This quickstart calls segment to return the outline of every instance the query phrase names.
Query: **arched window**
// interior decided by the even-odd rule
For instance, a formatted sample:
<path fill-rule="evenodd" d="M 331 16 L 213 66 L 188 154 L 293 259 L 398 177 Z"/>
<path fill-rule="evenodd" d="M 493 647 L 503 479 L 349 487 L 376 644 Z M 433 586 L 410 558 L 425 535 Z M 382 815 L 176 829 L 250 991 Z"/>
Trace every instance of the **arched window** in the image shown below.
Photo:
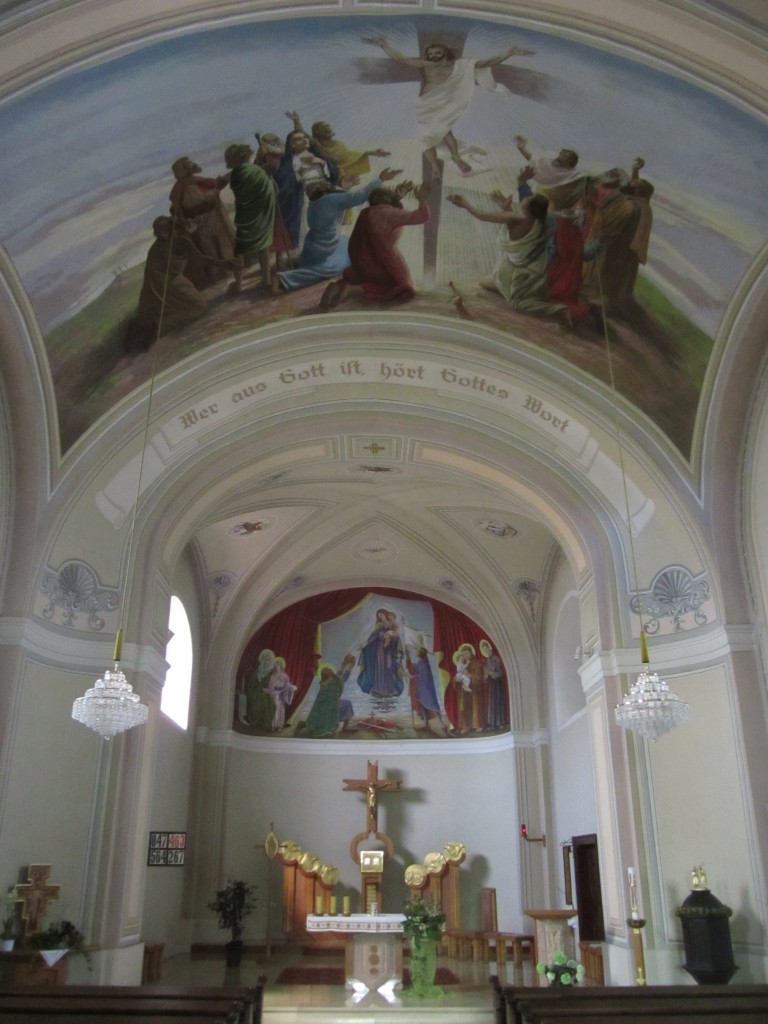
<path fill-rule="evenodd" d="M 161 711 L 185 730 L 188 722 L 193 659 L 191 631 L 187 614 L 179 598 L 172 596 L 170 604 L 169 625 L 171 637 L 166 649 L 165 656 L 169 666 L 167 672 L 161 698 Z"/>

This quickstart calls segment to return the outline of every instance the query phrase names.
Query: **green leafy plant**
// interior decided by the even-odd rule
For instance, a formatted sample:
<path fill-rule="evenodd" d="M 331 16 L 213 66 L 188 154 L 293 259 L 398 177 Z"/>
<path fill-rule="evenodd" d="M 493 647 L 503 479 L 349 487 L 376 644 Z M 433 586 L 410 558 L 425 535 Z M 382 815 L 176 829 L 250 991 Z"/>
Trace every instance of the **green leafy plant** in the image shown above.
<path fill-rule="evenodd" d="M 438 940 L 441 936 L 446 920 L 445 913 L 435 902 L 429 902 L 417 897 L 408 900 L 404 908 L 405 920 L 403 926 L 403 933 L 407 939 L 427 939 Z"/>
<path fill-rule="evenodd" d="M 562 951 L 558 951 L 553 954 L 551 964 L 538 963 L 536 967 L 537 973 L 545 975 L 551 985 L 561 985 L 566 986 L 573 985 L 583 980 L 585 973 L 585 968 L 581 963 L 569 958 Z"/>
<path fill-rule="evenodd" d="M 90 962 L 90 957 L 82 934 L 72 922 L 67 920 L 51 923 L 46 929 L 35 933 L 26 940 L 26 944 L 30 949 L 42 950 L 65 949 L 75 955 L 82 955 Z"/>
<path fill-rule="evenodd" d="M 257 900 L 256 895 L 257 887 L 242 880 L 228 880 L 226 887 L 218 891 L 215 899 L 208 904 L 209 909 L 214 911 L 218 915 L 219 927 L 231 929 L 232 934 L 232 942 L 241 940 L 244 918 L 257 908 Z"/>

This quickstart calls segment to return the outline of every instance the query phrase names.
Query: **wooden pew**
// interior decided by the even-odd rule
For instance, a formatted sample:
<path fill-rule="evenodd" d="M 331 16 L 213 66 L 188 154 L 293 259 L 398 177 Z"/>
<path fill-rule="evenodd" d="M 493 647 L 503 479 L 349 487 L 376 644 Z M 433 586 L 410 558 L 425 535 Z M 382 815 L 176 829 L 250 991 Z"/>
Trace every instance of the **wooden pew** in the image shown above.
<path fill-rule="evenodd" d="M 644 1024 L 653 1024 L 663 1016 L 673 1018 L 689 1016 L 702 1020 L 741 1021 L 744 1016 L 757 1015 L 758 1019 L 768 1022 L 768 1002 L 761 1005 L 742 1000 L 709 1000 L 704 1004 L 701 1000 L 676 998 L 672 1000 L 626 1000 L 609 1005 L 593 1004 L 581 1007 L 536 1004 L 526 1012 L 524 1008 L 523 1017 L 526 1024 L 540 1024 L 557 1021 L 564 1024 L 605 1024 L 617 1017 L 626 1020 L 636 1020 Z"/>
<path fill-rule="evenodd" d="M 694 1011 L 655 1011 L 638 1016 L 633 1012 L 602 1014 L 595 1016 L 569 1016 L 565 1013 L 560 1015 L 545 1013 L 535 1018 L 537 1024 L 583 1024 L 588 1021 L 592 1024 L 625 1024 L 629 1021 L 637 1020 L 642 1024 L 766 1024 L 766 1010 L 733 1014 L 729 1011 L 708 1010 L 702 1007 Z"/>
<path fill-rule="evenodd" d="M 493 991 L 494 1005 L 494 1018 L 495 1024 L 507 1024 L 507 1006 L 503 988 L 497 975 L 492 975 L 488 978 Z"/>
<path fill-rule="evenodd" d="M 743 1024 L 745 1015 L 756 1013 L 768 1022 L 768 985 L 677 986 L 640 986 L 567 988 L 549 987 L 523 987 L 505 986 L 504 992 L 514 1024 L 540 1024 L 544 1021 L 597 1022 L 608 1024 L 610 1016 L 623 1015 L 626 1020 L 636 1017 L 646 1020 L 662 1014 L 681 1017 L 688 1013 L 698 1014 L 708 1021 L 736 1019 Z"/>
<path fill-rule="evenodd" d="M 81 1009 L 75 1012 L 52 1013 L 50 1008 L 35 1010 L 8 1010 L 7 1012 L 0 1008 L 0 1022 L 7 1020 L 9 1024 L 45 1024 L 52 1021 L 56 1024 L 78 1024 L 94 1019 L 98 1016 L 85 1013 Z M 163 1024 L 176 1019 L 184 1020 L 184 1024 L 234 1024 L 236 1017 L 217 1017 L 206 1014 L 181 1018 L 172 1018 L 164 1013 L 147 1012 L 135 1008 L 133 1012 L 118 1013 L 105 1016 L 104 1020 L 110 1024 Z"/>
<path fill-rule="evenodd" d="M 98 1015 L 107 1018 L 128 1013 L 161 1014 L 168 1017 L 181 1018 L 206 1015 L 211 1017 L 240 1021 L 243 1007 L 240 1002 L 229 999 L 166 999 L 149 998 L 133 1001 L 128 997 L 95 997 L 68 996 L 65 989 L 54 998 L 30 994 L 0 999 L 0 1015 L 15 1012 L 44 1012 L 52 1016 L 75 1012 L 88 1016 Z"/>
<path fill-rule="evenodd" d="M 112 1023 L 115 1014 L 160 1015 L 185 1018 L 179 1024 L 185 1024 L 189 1017 L 207 1015 L 234 1021 L 238 1024 L 259 1024 L 262 1018 L 263 996 L 266 976 L 260 976 L 255 987 L 117 986 L 76 986 L 0 989 L 0 1014 L 10 1014 L 13 1006 L 20 1012 L 36 1012 L 40 1008 L 57 1018 L 76 1008 L 84 1017 L 100 1013 Z"/>

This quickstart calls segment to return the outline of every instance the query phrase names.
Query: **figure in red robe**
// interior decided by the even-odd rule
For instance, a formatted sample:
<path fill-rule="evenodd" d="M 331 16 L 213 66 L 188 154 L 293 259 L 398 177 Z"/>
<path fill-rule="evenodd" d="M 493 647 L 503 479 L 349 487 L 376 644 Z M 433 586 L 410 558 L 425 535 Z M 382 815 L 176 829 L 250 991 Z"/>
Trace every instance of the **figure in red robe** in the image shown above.
<path fill-rule="evenodd" d="M 327 311 L 335 308 L 349 285 L 362 287 L 366 301 L 381 302 L 411 299 L 415 293 L 408 265 L 397 247 L 404 225 L 425 224 L 429 217 L 427 202 L 429 187 L 423 184 L 414 189 L 412 182 L 405 182 L 395 189 L 377 188 L 369 195 L 369 205 L 360 214 L 350 237 L 348 253 L 351 265 L 345 270 L 343 276 L 330 284 L 326 289 L 321 300 L 321 309 Z M 416 209 L 409 211 L 402 207 L 402 196 L 412 190 L 418 204 Z"/>
<path fill-rule="evenodd" d="M 569 211 L 554 215 L 554 254 L 547 268 L 547 297 L 552 302 L 561 304 L 565 306 L 574 324 L 585 318 L 589 312 L 589 304 L 579 296 L 583 280 L 583 262 L 594 257 L 594 247 L 585 248 L 583 229 L 578 217 Z"/>

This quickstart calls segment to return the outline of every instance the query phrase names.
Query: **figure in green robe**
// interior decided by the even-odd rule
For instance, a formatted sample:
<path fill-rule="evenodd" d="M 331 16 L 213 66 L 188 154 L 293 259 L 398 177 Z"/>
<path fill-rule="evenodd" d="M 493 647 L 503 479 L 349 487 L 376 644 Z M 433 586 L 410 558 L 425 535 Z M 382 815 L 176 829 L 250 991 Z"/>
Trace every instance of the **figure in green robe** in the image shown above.
<path fill-rule="evenodd" d="M 342 698 L 344 682 L 331 665 L 324 665 L 320 671 L 320 688 L 304 727 L 303 734 L 314 737 L 334 736 L 341 721 L 346 729 L 352 717 L 352 706 L 350 701 Z"/>
<path fill-rule="evenodd" d="M 270 250 L 273 241 L 276 201 L 274 183 L 262 167 L 249 162 L 253 154 L 252 148 L 246 144 L 232 144 L 226 148 L 224 156 L 226 166 L 231 169 L 229 176 L 217 180 L 217 184 L 228 183 L 235 197 L 235 255 L 244 268 L 255 262 L 259 262 L 263 285 L 271 287 Z M 235 276 L 234 293 L 241 289 L 242 274 L 241 270 Z"/>

